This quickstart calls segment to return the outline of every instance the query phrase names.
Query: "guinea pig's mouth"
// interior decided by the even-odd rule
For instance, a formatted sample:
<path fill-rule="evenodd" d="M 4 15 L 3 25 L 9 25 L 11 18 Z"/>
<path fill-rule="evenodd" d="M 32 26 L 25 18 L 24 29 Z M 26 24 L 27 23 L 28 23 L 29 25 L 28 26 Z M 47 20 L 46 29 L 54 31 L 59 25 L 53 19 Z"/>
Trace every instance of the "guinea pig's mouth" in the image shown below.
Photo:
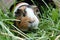
<path fill-rule="evenodd" d="M 38 24 L 34 23 L 30 23 L 28 26 L 29 28 L 34 29 L 38 29 Z"/>
<path fill-rule="evenodd" d="M 28 27 L 29 29 L 33 29 L 34 25 L 33 24 L 29 24 Z"/>

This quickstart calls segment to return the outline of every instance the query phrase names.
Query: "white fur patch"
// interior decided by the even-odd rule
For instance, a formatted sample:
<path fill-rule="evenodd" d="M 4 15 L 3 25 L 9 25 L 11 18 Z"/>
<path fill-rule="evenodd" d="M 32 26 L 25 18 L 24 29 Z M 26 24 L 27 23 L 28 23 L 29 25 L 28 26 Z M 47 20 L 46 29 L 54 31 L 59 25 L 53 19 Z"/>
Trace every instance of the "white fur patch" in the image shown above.
<path fill-rule="evenodd" d="M 34 23 L 31 24 L 33 25 L 29 24 L 32 26 L 33 26 L 34 29 L 37 29 L 38 27 L 39 21 L 35 14 L 34 13 L 33 9 L 32 8 L 28 8 L 27 6 L 26 11 L 27 13 L 27 17 L 31 18 L 32 22 L 34 19 Z"/>

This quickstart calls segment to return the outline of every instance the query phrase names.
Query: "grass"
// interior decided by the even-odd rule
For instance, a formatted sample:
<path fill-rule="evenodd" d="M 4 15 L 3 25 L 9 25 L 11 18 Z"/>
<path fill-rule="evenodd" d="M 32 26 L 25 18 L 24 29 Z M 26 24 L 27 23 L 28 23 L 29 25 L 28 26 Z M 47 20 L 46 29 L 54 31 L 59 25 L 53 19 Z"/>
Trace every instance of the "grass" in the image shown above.
<path fill-rule="evenodd" d="M 5 13 L 0 9 L 0 40 L 21 40 L 22 38 L 21 38 L 15 34 L 18 34 L 21 35 L 24 38 L 29 40 L 58 40 L 60 36 L 60 10 L 58 8 L 53 8 L 52 5 L 48 5 L 48 4 L 46 4 L 46 2 L 44 0 L 42 0 L 46 6 L 46 7 L 43 6 L 41 6 L 41 9 L 44 11 L 42 12 L 43 14 L 41 15 L 41 17 L 40 17 L 39 29 L 38 30 L 36 30 L 36 32 L 29 32 L 29 33 L 26 33 L 26 34 L 13 25 L 13 21 L 20 21 L 15 19 L 15 17 L 13 17 L 13 15 L 11 15 L 11 12 L 10 12 L 7 10 L 7 13 Z M 33 3 L 35 4 L 34 1 L 32 0 Z M 13 30 L 12 28 L 16 29 L 16 30 Z M 7 14 L 8 16 L 6 16 Z M 33 31 L 35 31 L 34 29 Z M 9 14 L 9 15 L 8 14 Z M 16 31 L 17 30 L 17 31 Z"/>

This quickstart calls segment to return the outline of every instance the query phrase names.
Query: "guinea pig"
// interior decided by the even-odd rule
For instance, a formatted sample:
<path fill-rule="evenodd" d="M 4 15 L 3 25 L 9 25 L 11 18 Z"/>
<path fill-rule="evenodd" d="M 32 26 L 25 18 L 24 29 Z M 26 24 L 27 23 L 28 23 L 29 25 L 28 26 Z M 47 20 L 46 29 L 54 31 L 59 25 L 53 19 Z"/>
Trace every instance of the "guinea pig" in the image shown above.
<path fill-rule="evenodd" d="M 28 31 L 30 29 L 38 29 L 39 20 L 36 14 L 39 14 L 37 13 L 38 9 L 37 12 L 35 8 L 38 8 L 36 6 L 30 5 L 27 3 L 21 2 L 23 3 L 18 3 L 14 9 L 13 14 L 14 12 L 14 17 L 15 15 L 16 19 L 20 20 L 20 22 L 18 21 L 15 22 L 15 24 L 20 30 L 24 31 Z"/>

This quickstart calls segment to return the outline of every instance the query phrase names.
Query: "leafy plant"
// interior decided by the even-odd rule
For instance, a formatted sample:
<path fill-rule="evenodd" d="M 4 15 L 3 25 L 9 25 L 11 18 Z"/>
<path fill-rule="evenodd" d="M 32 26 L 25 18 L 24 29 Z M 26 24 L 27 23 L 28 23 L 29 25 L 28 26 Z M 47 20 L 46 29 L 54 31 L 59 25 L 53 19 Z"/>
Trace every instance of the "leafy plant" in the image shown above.
<path fill-rule="evenodd" d="M 31 40 L 58 40 L 60 36 L 60 13 L 59 9 L 51 7 L 53 6 L 49 4 L 49 5 L 43 0 L 41 1 L 45 4 L 40 6 L 40 7 L 39 6 L 38 4 L 40 4 L 35 0 L 30 0 L 34 3 L 33 4 L 37 5 L 40 9 L 41 8 L 40 12 L 41 11 L 42 11 L 42 15 L 40 15 L 41 17 L 40 18 L 39 29 L 37 30 L 33 30 L 33 33 L 32 31 L 28 33 L 28 31 L 26 34 L 20 30 L 15 26 L 13 25 L 14 23 L 14 21 L 19 21 L 21 20 L 16 20 L 15 18 L 9 10 L 8 9 L 6 13 L 4 13 L 0 8 L 0 40 L 23 40 L 21 39 L 26 40 L 24 39 Z M 21 35 L 23 38 L 19 37 L 17 34 Z M 21 0 L 23 1 L 25 0 Z M 15 29 L 17 30 L 14 30 Z M 36 31 L 36 32 L 35 33 L 35 31 Z"/>

